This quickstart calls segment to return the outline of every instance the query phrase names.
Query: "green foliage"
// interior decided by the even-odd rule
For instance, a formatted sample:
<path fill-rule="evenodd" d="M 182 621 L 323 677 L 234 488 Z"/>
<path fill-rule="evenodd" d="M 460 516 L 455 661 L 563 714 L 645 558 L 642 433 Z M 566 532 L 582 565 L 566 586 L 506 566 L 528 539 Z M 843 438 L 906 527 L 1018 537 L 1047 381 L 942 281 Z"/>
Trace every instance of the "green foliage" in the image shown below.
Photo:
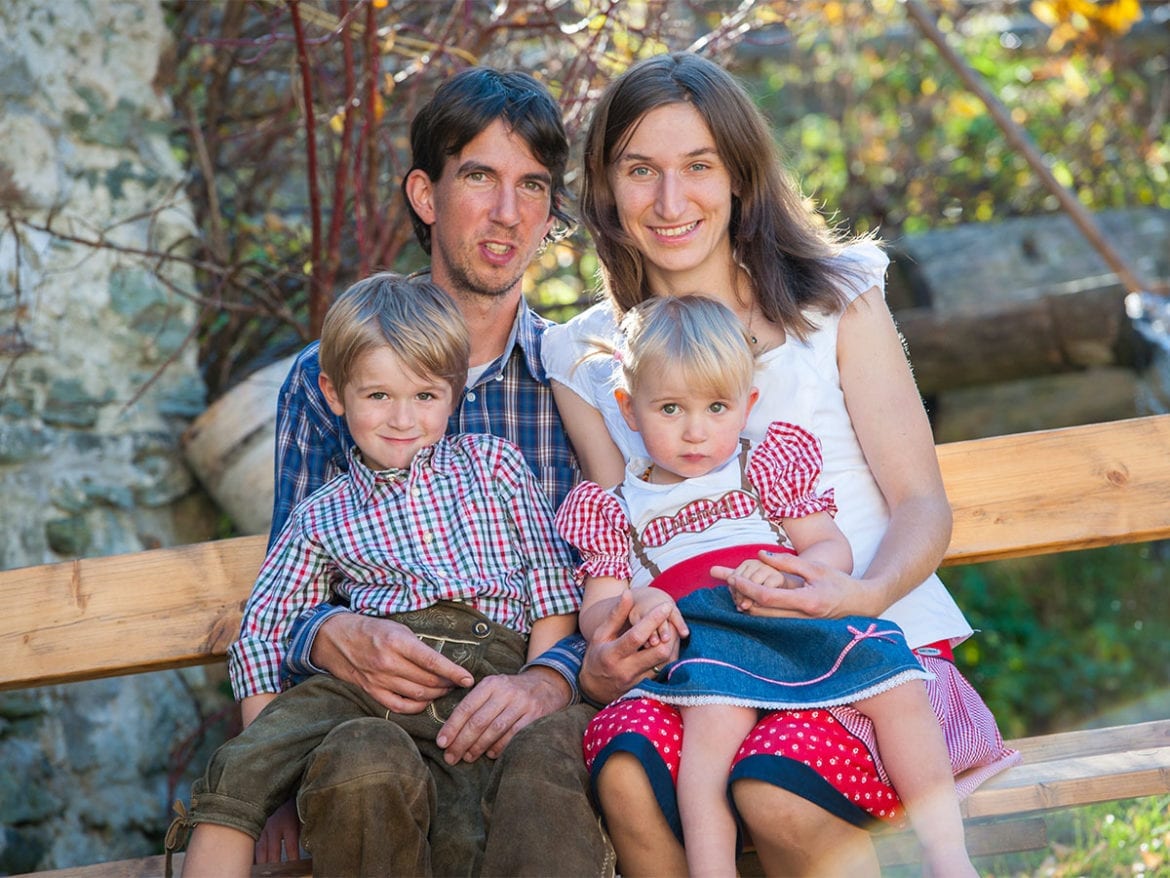
<path fill-rule="evenodd" d="M 1050 850 L 976 859 L 976 865 L 982 875 L 992 878 L 1076 878 L 1080 876 L 1147 876 L 1153 878 L 1170 874 L 1170 795 L 1101 804 L 1053 813 L 1047 818 Z"/>
<path fill-rule="evenodd" d="M 846 27 L 825 28 L 807 19 L 788 47 L 743 72 L 775 126 L 778 140 L 805 189 L 860 230 L 880 228 L 886 238 L 964 222 L 981 222 L 1054 211 L 1058 202 L 1011 146 L 984 105 L 913 27 L 899 27 L 896 6 L 882 14 L 856 7 Z M 1149 30 L 1127 35 L 1108 33 L 1091 42 L 1068 42 L 1054 47 L 1049 30 L 1027 16 L 1005 16 L 1021 4 L 988 3 L 949 23 L 949 42 L 985 82 L 1040 151 L 1057 177 L 1091 210 L 1141 206 L 1170 207 L 1170 123 L 1159 104 L 1167 53 L 1166 38 L 1150 43 Z"/>
<path fill-rule="evenodd" d="M 996 715 L 1006 736 L 1017 736 L 1083 726 L 1138 699 L 1151 697 L 1170 686 L 1170 644 L 1163 635 L 1170 622 L 1165 596 L 1170 580 L 1165 564 L 1170 544 L 1121 546 L 948 569 L 942 575 L 953 595 L 979 633 L 959 647 L 955 658 Z"/>

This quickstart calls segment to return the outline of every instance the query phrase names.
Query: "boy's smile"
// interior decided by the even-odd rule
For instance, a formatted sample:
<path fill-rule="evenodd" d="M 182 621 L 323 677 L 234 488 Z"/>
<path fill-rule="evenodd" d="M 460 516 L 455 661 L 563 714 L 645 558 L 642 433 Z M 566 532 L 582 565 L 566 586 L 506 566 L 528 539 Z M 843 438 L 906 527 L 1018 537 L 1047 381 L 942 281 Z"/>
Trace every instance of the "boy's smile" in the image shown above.
<path fill-rule="evenodd" d="M 451 385 L 441 378 L 417 374 L 409 369 L 389 346 L 379 346 L 366 351 L 356 358 L 350 379 L 340 393 L 328 377 L 322 373 L 321 386 L 332 411 L 344 417 L 365 464 L 372 470 L 407 469 L 420 449 L 434 445 L 445 433 L 454 403 Z"/>

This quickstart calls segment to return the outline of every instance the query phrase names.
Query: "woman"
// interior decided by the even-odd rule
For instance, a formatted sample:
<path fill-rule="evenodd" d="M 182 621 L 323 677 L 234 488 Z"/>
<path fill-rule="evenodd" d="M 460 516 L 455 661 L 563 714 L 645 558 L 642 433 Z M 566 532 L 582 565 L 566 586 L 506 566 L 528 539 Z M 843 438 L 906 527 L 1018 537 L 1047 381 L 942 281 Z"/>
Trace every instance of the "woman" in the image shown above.
<path fill-rule="evenodd" d="M 548 336 L 545 357 L 561 412 L 587 478 L 609 487 L 621 480 L 625 460 L 645 453 L 638 436 L 625 425 L 612 395 L 611 370 L 605 363 L 578 363 L 591 338 L 611 337 L 623 311 L 653 295 L 700 293 L 720 300 L 737 314 L 760 353 L 759 398 L 745 433 L 755 442 L 776 419 L 796 423 L 821 439 L 825 462 L 821 485 L 836 493 L 839 524 L 854 550 L 854 576 L 790 556 L 775 556 L 768 563 L 805 581 L 801 588 L 773 591 L 737 582 L 759 605 L 812 617 L 882 616 L 900 624 L 924 665 L 937 676 L 929 690 L 965 792 L 1019 757 L 1005 748 L 987 708 L 946 657 L 972 630 L 933 572 L 949 541 L 951 520 L 929 426 L 883 293 L 886 257 L 870 240 L 850 241 L 827 227 L 783 174 L 768 127 L 745 91 L 720 67 L 695 55 L 682 53 L 651 58 L 634 66 L 604 91 L 586 137 L 582 212 L 602 261 L 607 300 Z M 866 808 L 868 790 L 891 791 L 874 751 L 873 727 L 854 710 L 776 712 L 762 718 L 738 755 L 731 776 L 732 799 L 768 874 L 820 874 L 850 869 L 877 874 L 877 864 L 865 829 L 878 815 Z M 627 701 L 599 713 L 592 730 L 610 738 L 590 768 L 604 813 L 628 818 L 608 821 L 623 875 L 685 873 L 672 780 L 678 757 L 657 743 L 683 733 L 676 710 L 648 703 L 652 733 L 631 720 Z M 597 441 L 607 430 L 617 447 Z"/>

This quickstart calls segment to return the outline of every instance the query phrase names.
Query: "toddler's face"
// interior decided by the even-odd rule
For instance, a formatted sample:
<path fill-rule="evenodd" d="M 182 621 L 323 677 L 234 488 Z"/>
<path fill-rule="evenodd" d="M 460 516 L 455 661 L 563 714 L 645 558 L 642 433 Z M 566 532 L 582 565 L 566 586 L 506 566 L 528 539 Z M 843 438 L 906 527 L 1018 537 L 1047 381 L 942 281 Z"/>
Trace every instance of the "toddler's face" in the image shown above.
<path fill-rule="evenodd" d="M 655 468 L 651 481 L 662 483 L 702 476 L 724 463 L 736 453 L 748 415 L 758 396 L 758 390 L 753 387 L 740 394 L 724 395 L 708 389 L 694 387 L 680 374 L 660 370 L 641 380 L 634 395 L 622 393 L 618 395 L 619 404 L 630 427 L 640 433 Z"/>

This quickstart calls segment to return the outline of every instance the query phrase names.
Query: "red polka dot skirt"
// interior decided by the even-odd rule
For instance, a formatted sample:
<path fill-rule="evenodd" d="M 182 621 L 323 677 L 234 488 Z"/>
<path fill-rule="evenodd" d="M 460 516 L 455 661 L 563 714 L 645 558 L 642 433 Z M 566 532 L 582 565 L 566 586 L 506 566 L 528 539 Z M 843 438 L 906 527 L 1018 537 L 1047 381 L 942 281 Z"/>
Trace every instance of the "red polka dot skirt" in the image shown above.
<path fill-rule="evenodd" d="M 872 723 L 853 707 L 770 712 L 764 715 L 744 740 L 731 769 L 750 758 L 758 766 L 758 757 L 779 756 L 809 768 L 855 809 L 881 822 L 904 823 L 904 810 L 880 762 Z M 1019 753 L 1005 748 L 991 713 L 953 664 L 941 658 L 923 658 L 923 664 L 937 676 L 925 684 L 945 737 L 960 798 L 966 795 L 988 777 L 1019 761 Z M 591 773 L 600 757 L 603 763 L 609 749 L 634 753 L 646 766 L 665 814 L 673 810 L 673 790 L 658 788 L 676 783 L 684 727 L 677 708 L 649 699 L 632 699 L 611 704 L 596 715 L 586 731 L 583 743 L 586 764 Z M 756 777 L 787 786 L 767 771 L 762 776 L 744 765 L 738 775 Z M 657 758 L 662 766 L 647 764 Z"/>
<path fill-rule="evenodd" d="M 870 751 L 861 740 L 850 733 L 826 710 L 774 712 L 765 716 L 748 735 L 736 756 L 735 764 L 750 756 L 766 755 L 787 757 L 806 764 L 820 775 L 842 795 L 876 819 L 894 822 L 902 818 L 900 800 L 892 787 L 881 779 Z M 584 751 L 587 768 L 591 770 L 596 759 L 619 733 L 634 733 L 646 738 L 669 771 L 672 781 L 677 782 L 683 726 L 679 711 L 674 706 L 647 699 L 616 702 L 599 713 L 589 725 L 584 740 Z"/>

